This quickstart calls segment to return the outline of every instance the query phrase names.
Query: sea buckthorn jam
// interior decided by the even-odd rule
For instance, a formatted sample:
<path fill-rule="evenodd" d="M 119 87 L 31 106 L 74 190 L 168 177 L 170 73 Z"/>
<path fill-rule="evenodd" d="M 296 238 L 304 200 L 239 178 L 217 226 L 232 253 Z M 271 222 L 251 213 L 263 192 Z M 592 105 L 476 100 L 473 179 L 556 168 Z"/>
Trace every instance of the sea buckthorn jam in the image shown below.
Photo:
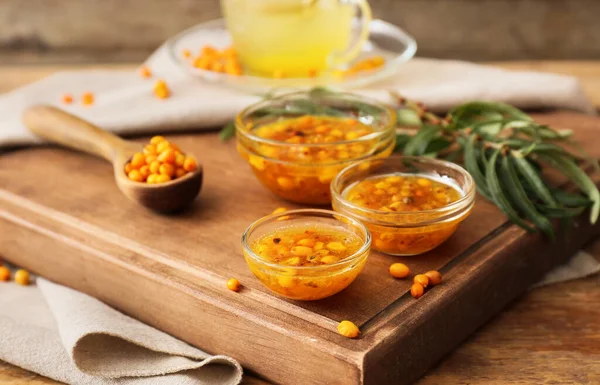
<path fill-rule="evenodd" d="M 368 255 L 368 249 L 362 255 L 357 258 L 356 253 L 364 246 L 364 240 L 354 233 L 331 226 L 299 225 L 277 229 L 273 232 L 267 233 L 254 241 L 250 246 L 251 250 L 263 261 L 277 266 L 272 268 L 268 265 L 258 263 L 246 254 L 246 259 L 253 273 L 260 280 L 269 288 L 275 292 L 289 298 L 303 300 L 315 300 L 330 296 L 346 288 L 356 277 L 360 273 Z"/>
<path fill-rule="evenodd" d="M 435 210 L 457 201 L 462 197 L 462 193 L 455 187 L 440 180 L 425 175 L 405 174 L 390 174 L 370 177 L 359 181 L 348 187 L 344 192 L 344 198 L 357 207 L 380 211 L 382 215 L 391 215 L 398 214 L 398 226 L 387 226 L 376 223 L 366 223 L 373 236 L 373 248 L 388 254 L 399 255 L 415 255 L 431 250 L 446 240 L 453 234 L 463 217 L 439 223 L 434 223 L 442 215 Z M 411 224 L 423 223 L 429 221 L 433 223 L 426 225 L 410 227 Z M 378 215 L 372 215 L 374 220 L 379 220 Z M 404 227 L 400 225 L 409 225 Z"/>
<path fill-rule="evenodd" d="M 250 131 L 253 135 L 267 140 L 255 144 L 249 148 L 238 144 L 238 149 L 242 156 L 246 157 L 258 179 L 273 192 L 285 199 L 295 202 L 313 204 L 329 204 L 331 199 L 330 184 L 336 174 L 353 161 L 370 156 L 383 157 L 391 154 L 394 144 L 393 139 L 382 142 L 373 127 L 354 118 L 305 115 L 300 117 L 284 119 L 256 127 L 251 127 Z"/>
<path fill-rule="evenodd" d="M 444 206 L 458 200 L 462 194 L 454 187 L 431 178 L 425 176 L 405 175 L 399 175 L 392 175 L 371 177 L 357 183 L 348 189 L 346 197 L 349 201 L 362 207 L 384 211 L 415 211 L 430 210 Z"/>

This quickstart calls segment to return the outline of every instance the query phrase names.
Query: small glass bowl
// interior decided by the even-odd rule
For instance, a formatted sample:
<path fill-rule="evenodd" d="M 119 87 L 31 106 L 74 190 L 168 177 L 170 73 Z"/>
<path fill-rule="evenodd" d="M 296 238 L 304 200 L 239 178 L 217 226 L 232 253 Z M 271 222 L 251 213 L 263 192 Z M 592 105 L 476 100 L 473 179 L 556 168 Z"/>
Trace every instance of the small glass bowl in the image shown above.
<path fill-rule="evenodd" d="M 351 165 L 338 174 L 331 184 L 332 196 L 332 205 L 335 211 L 351 216 L 363 222 L 372 233 L 374 249 L 390 255 L 405 256 L 422 254 L 435 248 L 445 241 L 454 233 L 458 226 L 469 214 L 475 202 L 476 189 L 471 175 L 463 168 L 450 162 L 423 157 L 412 157 L 395 155 L 386 159 L 368 160 Z M 358 182 L 371 177 L 391 174 L 411 174 L 427 176 L 456 188 L 461 193 L 461 198 L 445 206 L 430 210 L 393 212 L 369 209 L 348 201 L 345 197 L 351 186 Z"/>
<path fill-rule="evenodd" d="M 337 93 L 313 90 L 290 93 L 259 102 L 243 110 L 237 117 L 235 122 L 238 152 L 249 162 L 252 170 L 261 183 L 281 198 L 298 203 L 323 205 L 331 203 L 330 184 L 337 173 L 352 163 L 370 158 L 387 157 L 392 153 L 395 145 L 396 114 L 392 108 L 373 100 L 348 93 Z M 356 139 L 327 143 L 307 144 L 297 144 L 260 137 L 253 132 L 256 128 L 280 120 L 302 117 L 304 116 L 320 117 L 329 116 L 357 119 L 362 123 L 373 128 L 375 132 Z M 343 151 L 346 157 L 334 159 L 318 159 L 315 155 L 321 152 L 338 154 Z M 282 154 L 309 154 L 294 161 L 280 159 Z"/>
<path fill-rule="evenodd" d="M 371 242 L 371 236 L 365 225 L 360 222 L 345 215 L 330 210 L 310 209 L 302 209 L 266 216 L 256 221 L 247 228 L 242 237 L 243 252 L 248 266 L 255 276 L 268 288 L 278 294 L 291 299 L 300 300 L 316 300 L 328 297 L 337 293 L 349 286 L 362 270 L 370 252 Z M 253 251 L 252 246 L 255 241 L 266 234 L 275 232 L 280 229 L 306 225 L 317 226 L 344 232 L 357 236 L 364 242 L 358 251 L 346 258 L 335 263 L 312 266 L 297 266 L 281 265 L 266 260 Z"/>

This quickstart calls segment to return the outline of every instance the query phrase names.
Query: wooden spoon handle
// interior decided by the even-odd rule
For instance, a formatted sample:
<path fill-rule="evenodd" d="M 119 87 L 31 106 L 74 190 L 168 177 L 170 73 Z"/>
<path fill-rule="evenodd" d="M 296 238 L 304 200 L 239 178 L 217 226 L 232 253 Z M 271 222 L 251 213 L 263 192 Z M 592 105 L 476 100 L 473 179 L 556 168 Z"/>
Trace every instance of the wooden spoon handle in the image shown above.
<path fill-rule="evenodd" d="M 126 149 L 127 143 L 117 136 L 110 133 L 86 121 L 55 107 L 46 105 L 39 105 L 28 108 L 23 115 L 23 121 L 30 131 L 43 138 L 52 142 L 56 143 L 91 154 L 102 157 L 111 162 L 115 160 L 118 154 Z"/>

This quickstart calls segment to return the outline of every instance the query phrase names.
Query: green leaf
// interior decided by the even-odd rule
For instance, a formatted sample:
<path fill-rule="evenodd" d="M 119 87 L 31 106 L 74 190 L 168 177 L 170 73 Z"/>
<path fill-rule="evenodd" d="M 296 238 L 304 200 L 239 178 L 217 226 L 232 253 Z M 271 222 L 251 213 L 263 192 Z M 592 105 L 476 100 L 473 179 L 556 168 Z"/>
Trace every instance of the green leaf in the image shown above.
<path fill-rule="evenodd" d="M 477 157 L 476 155 L 477 135 L 471 135 L 468 139 L 464 146 L 464 164 L 466 169 L 472 176 L 475 182 L 478 192 L 483 196 L 489 200 L 493 200 L 490 194 L 485 176 L 482 172 L 478 163 Z"/>
<path fill-rule="evenodd" d="M 582 207 L 586 208 L 591 206 L 593 202 L 586 197 L 580 194 L 576 193 L 572 193 L 559 189 L 555 189 L 551 192 L 558 203 L 564 206 L 577 207 Z"/>
<path fill-rule="evenodd" d="M 492 102 L 478 102 L 476 101 L 463 104 L 450 111 L 449 114 L 452 118 L 452 126 L 456 129 L 465 128 L 483 121 L 497 120 L 498 116 L 515 120 L 532 121 L 531 117 L 518 109 L 507 104 Z"/>
<path fill-rule="evenodd" d="M 405 134 L 397 134 L 396 137 L 396 142 L 394 150 L 394 152 L 403 152 L 404 148 L 409 141 L 412 137 L 412 136 Z"/>
<path fill-rule="evenodd" d="M 571 218 L 576 217 L 580 215 L 584 212 L 586 208 L 584 207 L 568 208 L 570 207 L 550 207 L 546 205 L 536 205 L 537 209 L 546 216 L 550 218 Z"/>
<path fill-rule="evenodd" d="M 440 130 L 439 126 L 425 125 L 408 141 L 404 148 L 404 154 L 413 156 L 420 155 L 424 154 L 429 144 L 434 137 L 439 134 Z"/>
<path fill-rule="evenodd" d="M 500 172 L 503 181 L 506 185 L 506 189 L 512 198 L 511 200 L 519 209 L 534 225 L 545 233 L 549 238 L 554 239 L 554 229 L 552 224 L 549 220 L 539 213 L 529 198 L 525 190 L 521 184 L 509 156 L 502 156 Z"/>
<path fill-rule="evenodd" d="M 426 154 L 436 154 L 452 145 L 452 142 L 447 139 L 443 137 L 436 137 L 430 141 L 425 151 Z"/>
<path fill-rule="evenodd" d="M 540 176 L 538 171 L 525 159 L 521 153 L 517 151 L 511 151 L 513 161 L 519 173 L 527 182 L 537 196 L 548 205 L 552 207 L 556 207 L 557 203 L 552 194 Z"/>
<path fill-rule="evenodd" d="M 235 136 L 235 130 L 236 130 L 234 122 L 231 122 L 226 125 L 223 128 L 219 133 L 219 137 L 222 142 L 224 142 Z"/>
<path fill-rule="evenodd" d="M 500 153 L 501 149 L 495 149 L 490 158 L 488 164 L 486 171 L 486 179 L 490 194 L 494 202 L 500 209 L 500 210 L 506 214 L 510 221 L 521 227 L 527 231 L 532 232 L 536 230 L 520 218 L 519 214 L 512 206 L 510 202 L 504 193 L 503 188 L 500 183 L 497 173 L 497 159 Z"/>
<path fill-rule="evenodd" d="M 403 108 L 396 111 L 397 115 L 397 123 L 399 126 L 412 127 L 420 127 L 423 123 L 417 112 L 411 109 L 407 108 Z"/>
<path fill-rule="evenodd" d="M 596 185 L 589 177 L 573 160 L 563 156 L 550 156 L 541 152 L 538 156 L 546 162 L 557 169 L 575 183 L 588 197 L 593 202 L 592 205 L 590 215 L 590 221 L 593 225 L 597 220 L 600 213 L 600 193 Z"/>

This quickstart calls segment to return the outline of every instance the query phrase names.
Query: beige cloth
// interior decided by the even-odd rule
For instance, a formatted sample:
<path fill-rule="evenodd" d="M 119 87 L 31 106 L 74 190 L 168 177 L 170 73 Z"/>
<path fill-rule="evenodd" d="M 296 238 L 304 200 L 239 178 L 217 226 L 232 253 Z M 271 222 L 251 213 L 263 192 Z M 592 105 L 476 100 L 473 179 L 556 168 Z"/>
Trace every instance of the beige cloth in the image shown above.
<path fill-rule="evenodd" d="M 241 367 L 227 357 L 208 355 L 122 314 L 85 295 L 40 279 L 37 287 L 18 287 L 13 284 L 2 284 L 0 291 L 0 359 L 63 382 L 74 384 L 236 384 L 240 379 Z M 172 97 L 160 101 L 152 96 L 152 81 L 142 79 L 134 72 L 94 71 L 59 73 L 0 97 L 0 146 L 32 144 L 37 140 L 21 125 L 21 114 L 27 106 L 39 103 L 55 104 L 100 126 L 118 133 L 168 132 L 173 130 L 215 128 L 231 121 L 237 112 L 260 97 L 255 95 L 245 94 L 187 76 L 171 60 L 163 46 L 146 61 L 156 78 L 165 78 L 172 92 Z M 566 76 L 528 72 L 514 72 L 462 62 L 414 59 L 402 67 L 396 76 L 364 90 L 355 91 L 386 101 L 391 101 L 387 90 L 394 90 L 410 98 L 422 101 L 434 110 L 446 110 L 462 102 L 473 100 L 492 100 L 506 102 L 522 108 L 565 108 L 590 113 L 594 111 L 576 79 Z M 597 272 L 600 268 L 598 262 L 588 254 L 579 252 L 567 265 L 554 271 L 548 278 L 548 282 L 572 279 Z M 67 91 L 77 96 L 88 91 L 94 92 L 96 100 L 92 107 L 84 107 L 79 103 L 68 106 L 59 103 L 60 96 Z"/>
<path fill-rule="evenodd" d="M 120 313 L 95 299 L 79 292 L 39 278 L 36 285 L 22 287 L 12 283 L 2 283 L 0 290 L 0 359 L 43 375 L 69 384 L 128 385 L 234 385 L 241 381 L 242 369 L 236 361 L 226 356 L 211 356 L 168 335 Z"/>
<path fill-rule="evenodd" d="M 260 97 L 247 94 L 189 76 L 173 63 L 165 48 L 161 46 L 146 62 L 154 74 L 153 80 L 142 79 L 135 71 L 86 71 L 57 73 L 37 82 L 0 96 L 0 145 L 30 144 L 36 140 L 25 128 L 21 121 L 22 112 L 29 105 L 40 103 L 54 104 L 98 125 L 118 133 L 160 132 L 164 133 L 175 130 L 217 128 L 232 120 L 237 112 Z M 518 72 L 457 61 L 448 61 L 416 58 L 402 66 L 397 75 L 365 89 L 352 91 L 393 103 L 387 90 L 394 90 L 410 98 L 421 101 L 434 110 L 443 111 L 463 102 L 473 100 L 492 100 L 506 102 L 522 108 L 565 108 L 593 114 L 594 109 L 574 77 L 532 72 Z M 68 92 L 77 97 L 88 90 L 94 92 L 96 101 L 92 107 L 83 107 L 79 101 L 70 105 L 60 103 L 61 94 Z M 172 91 L 172 97 L 162 100 L 155 98 L 151 92 L 155 78 L 164 78 Z"/>

